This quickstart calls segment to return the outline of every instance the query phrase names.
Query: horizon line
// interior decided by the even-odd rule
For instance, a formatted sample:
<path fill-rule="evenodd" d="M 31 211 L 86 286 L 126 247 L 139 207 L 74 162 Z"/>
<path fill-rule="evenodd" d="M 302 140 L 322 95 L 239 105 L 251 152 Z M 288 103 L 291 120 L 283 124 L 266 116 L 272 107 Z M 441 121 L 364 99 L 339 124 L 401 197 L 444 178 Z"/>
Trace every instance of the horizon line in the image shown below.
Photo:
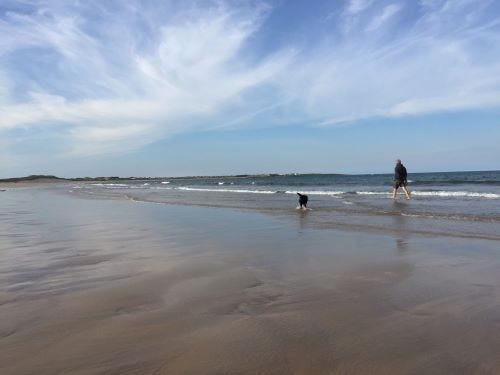
<path fill-rule="evenodd" d="M 299 176 L 322 175 L 335 175 L 352 176 L 375 175 L 391 175 L 393 172 L 383 173 L 341 173 L 325 172 L 285 173 L 276 173 L 251 173 L 247 174 L 243 173 L 222 175 L 195 175 L 173 176 L 100 176 L 68 177 L 61 177 L 49 174 L 33 174 L 25 176 L 0 178 L 0 182 L 16 182 L 12 180 L 20 180 L 51 179 L 66 180 L 70 181 L 79 180 L 89 180 L 87 181 L 109 179 L 118 180 L 137 179 L 135 180 L 150 179 L 177 179 L 200 178 L 236 178 L 259 177 L 286 176 Z M 442 171 L 410 172 L 409 174 L 444 173 L 465 173 L 496 172 L 500 172 L 500 169 L 495 169 L 491 170 L 464 170 Z"/>

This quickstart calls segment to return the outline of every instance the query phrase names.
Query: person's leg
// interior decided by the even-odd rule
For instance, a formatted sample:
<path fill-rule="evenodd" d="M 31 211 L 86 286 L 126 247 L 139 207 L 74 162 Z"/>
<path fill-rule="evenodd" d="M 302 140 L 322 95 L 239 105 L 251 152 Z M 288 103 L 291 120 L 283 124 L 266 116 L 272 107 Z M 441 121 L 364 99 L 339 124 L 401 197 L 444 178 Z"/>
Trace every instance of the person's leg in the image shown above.
<path fill-rule="evenodd" d="M 402 186 L 403 190 L 406 195 L 406 199 L 410 199 L 410 195 L 408 190 L 406 186 Z"/>
<path fill-rule="evenodd" d="M 398 188 L 393 187 L 392 192 L 392 198 L 395 199 L 396 199 L 397 189 Z"/>

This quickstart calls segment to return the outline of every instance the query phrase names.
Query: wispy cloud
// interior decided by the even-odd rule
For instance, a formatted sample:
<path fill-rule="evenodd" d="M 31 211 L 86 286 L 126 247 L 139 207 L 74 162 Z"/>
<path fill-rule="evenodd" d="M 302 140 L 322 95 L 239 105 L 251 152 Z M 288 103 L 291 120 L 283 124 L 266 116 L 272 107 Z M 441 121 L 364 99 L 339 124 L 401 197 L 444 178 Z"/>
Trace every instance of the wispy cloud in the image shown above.
<path fill-rule="evenodd" d="M 94 2 L 69 4 L 55 1 L 9 2 L 0 11 L 0 129 L 5 137 L 18 129 L 49 129 L 61 145 L 58 152 L 75 155 L 129 151 L 180 132 L 211 128 L 247 126 L 257 123 L 269 126 L 292 123 L 329 125 L 378 116 L 405 116 L 440 111 L 450 111 L 500 105 L 500 13 L 491 10 L 495 3 L 486 1 L 478 5 L 470 0 L 440 1 L 423 0 L 410 9 L 401 2 L 376 2 L 369 0 L 352 0 L 344 3 L 332 25 L 349 22 L 349 29 L 339 33 L 338 26 L 314 37 L 316 43 L 301 47 L 285 42 L 269 47 L 261 43 L 280 26 L 270 23 L 274 8 L 264 3 L 256 2 L 246 6 L 236 6 L 231 2 L 160 2 L 153 4 L 132 1 L 113 8 L 111 3 Z"/>
<path fill-rule="evenodd" d="M 474 8 L 470 1 L 435 1 L 422 3 L 418 10 L 404 15 L 401 3 L 376 6 L 358 16 L 357 28 L 330 44 L 321 46 L 301 64 L 297 78 L 301 83 L 294 82 L 296 92 L 300 91 L 295 106 L 304 110 L 306 117 L 317 117 L 317 123 L 323 125 L 344 123 L 372 117 L 386 117 L 427 114 L 434 112 L 485 108 L 499 105 L 500 83 L 499 75 L 500 71 L 500 49 L 495 47 L 500 41 L 499 25 L 500 13 L 491 11 L 486 3 L 479 7 Z"/>
<path fill-rule="evenodd" d="M 373 2 L 373 0 L 350 0 L 347 4 L 346 8 L 345 9 L 345 13 L 349 15 L 354 15 L 359 13 L 363 11 L 369 7 Z"/>
<path fill-rule="evenodd" d="M 367 26 L 366 30 L 369 31 L 373 31 L 378 29 L 385 23 L 389 20 L 397 13 L 402 9 L 402 5 L 400 4 L 391 4 L 386 6 L 382 9 L 382 10 L 380 14 L 373 18 L 369 25 Z"/>

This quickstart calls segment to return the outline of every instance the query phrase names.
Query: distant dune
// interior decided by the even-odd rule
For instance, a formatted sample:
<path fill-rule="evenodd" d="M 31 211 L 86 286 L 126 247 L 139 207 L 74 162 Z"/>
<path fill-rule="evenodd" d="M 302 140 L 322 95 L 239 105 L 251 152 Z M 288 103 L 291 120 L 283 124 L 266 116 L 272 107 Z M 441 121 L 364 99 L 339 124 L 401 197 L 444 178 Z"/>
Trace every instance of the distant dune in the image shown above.
<path fill-rule="evenodd" d="M 51 181 L 66 180 L 52 175 L 29 175 L 31 176 L 19 177 L 3 179 L 0 179 L 0 182 L 20 182 L 37 181 L 35 182 L 44 181 Z"/>

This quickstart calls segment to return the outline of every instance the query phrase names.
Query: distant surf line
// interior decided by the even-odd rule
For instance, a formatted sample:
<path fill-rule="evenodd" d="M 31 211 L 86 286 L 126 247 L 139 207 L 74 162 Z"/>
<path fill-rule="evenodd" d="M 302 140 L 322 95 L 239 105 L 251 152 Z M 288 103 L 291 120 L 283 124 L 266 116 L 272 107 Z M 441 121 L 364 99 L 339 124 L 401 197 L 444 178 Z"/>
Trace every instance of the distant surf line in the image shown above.
<path fill-rule="evenodd" d="M 500 199 L 500 194 L 487 192 L 459 191 L 448 191 L 444 190 L 434 191 L 426 191 L 414 190 L 411 195 L 426 197 L 461 198 Z M 164 187 L 160 190 L 172 190 L 187 191 L 206 192 L 225 193 L 258 194 L 296 194 L 296 190 L 269 190 L 247 189 L 208 188 L 204 188 L 183 186 L 177 187 Z M 390 196 L 390 192 L 374 191 L 367 191 L 315 190 L 308 190 L 306 191 L 300 191 L 305 194 L 320 196 L 363 195 L 371 195 Z M 97 184 L 90 184 L 93 186 L 107 188 L 142 188 L 161 189 L 157 187 L 142 186 L 114 183 L 99 183 Z"/>

